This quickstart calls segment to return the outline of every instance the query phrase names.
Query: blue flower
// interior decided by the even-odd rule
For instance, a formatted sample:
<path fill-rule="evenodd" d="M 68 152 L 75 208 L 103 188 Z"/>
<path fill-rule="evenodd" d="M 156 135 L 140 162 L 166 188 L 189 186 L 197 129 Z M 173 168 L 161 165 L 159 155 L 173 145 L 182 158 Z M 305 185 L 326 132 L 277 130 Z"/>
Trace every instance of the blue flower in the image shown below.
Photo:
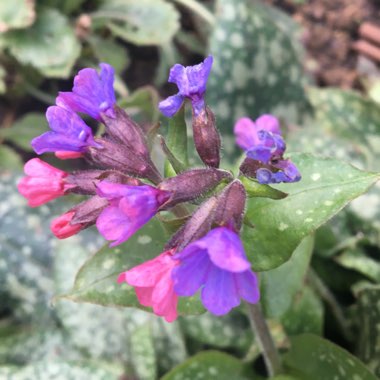
<path fill-rule="evenodd" d="M 84 113 L 99 121 L 101 120 L 101 114 L 104 113 L 111 117 L 115 114 L 113 108 L 116 102 L 113 86 L 114 80 L 114 70 L 109 64 L 101 63 L 100 66 L 101 69 L 100 74 L 93 68 L 87 68 L 80 70 L 74 79 L 74 86 L 71 92 L 60 92 L 56 100 L 57 105 L 75 112 L 79 112 Z"/>
<path fill-rule="evenodd" d="M 238 120 L 235 125 L 234 130 L 237 145 L 246 151 L 247 157 L 252 160 L 246 160 L 243 167 L 248 168 L 250 173 L 255 173 L 255 176 L 259 183 L 264 184 L 286 182 L 295 182 L 300 180 L 301 176 L 296 166 L 290 160 L 282 159 L 286 149 L 285 142 L 281 135 L 280 125 L 277 118 L 271 115 L 263 115 L 254 122 L 250 119 L 246 117 Z"/>
<path fill-rule="evenodd" d="M 206 309 L 216 315 L 223 315 L 227 313 L 233 308 L 239 305 L 241 298 L 250 303 L 256 303 L 259 299 L 258 281 L 256 275 L 250 268 L 250 264 L 246 257 L 243 246 L 238 234 L 226 227 L 219 227 L 212 230 L 202 238 L 190 244 L 172 258 L 179 261 L 179 265 L 174 268 L 172 274 L 176 294 L 180 296 L 192 296 L 201 288 L 201 300 Z"/>
<path fill-rule="evenodd" d="M 32 140 L 31 144 L 38 155 L 47 152 L 77 152 L 84 153 L 89 146 L 98 146 L 94 140 L 91 128 L 85 124 L 85 123 L 79 116 L 72 112 L 63 108 L 56 106 L 52 106 L 47 109 L 46 115 L 51 131 L 46 132 Z"/>
<path fill-rule="evenodd" d="M 186 98 L 190 98 L 195 116 L 197 116 L 205 106 L 204 96 L 206 89 L 207 80 L 210 72 L 213 61 L 213 56 L 208 56 L 203 62 L 197 65 L 185 67 L 179 64 L 173 66 L 170 71 L 168 82 L 176 84 L 179 90 L 177 94 L 169 97 L 159 103 L 159 109 L 166 117 L 172 117 L 181 107 L 185 99 Z"/>

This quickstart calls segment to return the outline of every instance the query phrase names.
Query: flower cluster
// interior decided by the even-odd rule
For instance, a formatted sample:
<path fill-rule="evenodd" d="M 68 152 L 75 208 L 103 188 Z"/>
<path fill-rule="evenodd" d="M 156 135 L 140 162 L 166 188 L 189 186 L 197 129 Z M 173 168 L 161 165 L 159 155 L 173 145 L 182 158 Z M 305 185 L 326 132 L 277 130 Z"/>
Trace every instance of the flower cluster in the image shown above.
<path fill-rule="evenodd" d="M 32 140 L 32 146 L 37 154 L 52 152 L 60 159 L 82 158 L 88 162 L 91 169 L 69 173 L 56 168 L 35 157 L 25 164 L 25 176 L 18 184 L 19 192 L 26 197 L 30 206 L 35 207 L 67 194 L 86 195 L 87 199 L 71 208 L 64 214 L 53 220 L 51 230 L 60 239 L 67 238 L 92 225 L 114 246 L 124 243 L 139 229 L 162 210 L 174 212 L 180 203 L 200 204 L 196 200 L 203 196 L 203 201 L 164 247 L 164 252 L 151 260 L 120 274 L 118 283 L 125 282 L 134 287 L 139 302 L 170 322 L 176 319 L 178 298 L 192 296 L 198 292 L 205 308 L 215 315 L 222 315 L 239 305 L 241 299 L 251 303 L 259 302 L 258 276 L 252 271 L 239 235 L 244 213 L 246 198 L 244 186 L 228 172 L 219 168 L 221 144 L 213 113 L 206 105 L 204 98 L 207 80 L 212 64 L 212 57 L 207 57 L 203 63 L 188 67 L 176 65 L 170 71 L 169 81 L 177 84 L 179 92 L 158 104 L 164 116 L 174 116 L 186 99 L 190 99 L 193 110 L 193 133 L 195 147 L 205 167 L 196 169 L 189 169 L 169 178 L 163 178 L 152 160 L 145 132 L 124 110 L 117 106 L 113 88 L 114 74 L 111 65 L 101 63 L 99 72 L 91 68 L 82 69 L 75 78 L 72 91 L 59 93 L 54 106 L 48 108 L 46 115 L 51 130 Z M 239 120 L 235 127 L 238 145 L 247 152 L 247 157 L 240 170 L 245 175 L 254 176 L 261 183 L 298 181 L 300 177 L 295 165 L 283 158 L 285 146 L 277 119 L 265 114 L 254 123 L 246 118 Z M 104 125 L 105 133 L 97 137 L 78 113 L 87 115 Z M 216 187 L 223 189 L 213 193 Z"/>

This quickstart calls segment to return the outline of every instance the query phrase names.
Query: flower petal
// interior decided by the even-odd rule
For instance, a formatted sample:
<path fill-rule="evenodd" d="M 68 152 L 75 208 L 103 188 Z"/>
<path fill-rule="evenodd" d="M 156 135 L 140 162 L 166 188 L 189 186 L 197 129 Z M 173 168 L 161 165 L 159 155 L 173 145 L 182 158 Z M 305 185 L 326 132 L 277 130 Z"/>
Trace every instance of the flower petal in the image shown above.
<path fill-rule="evenodd" d="M 220 269 L 216 267 L 212 267 L 208 274 L 206 282 L 201 292 L 201 299 L 203 304 L 207 310 L 216 315 L 223 315 L 229 312 L 234 307 L 238 306 L 240 302 L 233 275 L 233 273 Z"/>
<path fill-rule="evenodd" d="M 237 273 L 233 275 L 237 291 L 240 297 L 248 302 L 252 303 L 256 303 L 260 300 L 260 295 L 257 277 L 255 273 L 250 270 L 241 273 Z"/>
<path fill-rule="evenodd" d="M 163 115 L 167 117 L 171 117 L 178 112 L 181 107 L 184 100 L 184 96 L 178 94 L 176 95 L 170 96 L 166 99 L 160 102 L 158 106 L 159 110 L 161 111 Z"/>
<path fill-rule="evenodd" d="M 249 118 L 245 117 L 239 119 L 235 124 L 234 129 L 234 133 L 236 138 L 236 142 L 238 146 L 244 150 L 248 150 L 252 148 L 257 144 L 258 144 L 259 140 L 257 133 L 257 129 L 255 123 Z"/>
<path fill-rule="evenodd" d="M 255 122 L 258 131 L 259 130 L 265 130 L 269 132 L 271 132 L 275 134 L 281 135 L 281 131 L 280 126 L 278 119 L 274 116 L 269 114 L 264 114 L 259 117 Z"/>

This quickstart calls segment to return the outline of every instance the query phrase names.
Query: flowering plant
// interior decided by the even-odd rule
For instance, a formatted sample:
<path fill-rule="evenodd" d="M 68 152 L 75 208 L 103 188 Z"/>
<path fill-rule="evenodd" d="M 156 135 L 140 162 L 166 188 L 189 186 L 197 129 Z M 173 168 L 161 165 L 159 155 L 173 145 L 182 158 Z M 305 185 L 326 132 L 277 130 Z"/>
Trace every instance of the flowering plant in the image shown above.
<path fill-rule="evenodd" d="M 252 324 L 262 347 L 269 373 L 281 372 L 281 363 L 267 329 L 259 304 L 261 291 L 258 272 L 275 268 L 290 259 L 292 254 L 315 229 L 326 221 L 350 200 L 363 192 L 379 178 L 375 175 L 361 172 L 351 166 L 302 154 L 286 155 L 286 144 L 279 120 L 273 115 L 265 114 L 252 121 L 248 116 L 236 120 L 234 128 L 236 143 L 243 151 L 237 172 L 221 168 L 221 148 L 223 144 L 217 128 L 217 115 L 209 108 L 205 97 L 208 77 L 212 69 L 213 59 L 210 55 L 201 64 L 185 67 L 176 63 L 170 70 L 169 81 L 177 85 L 179 92 L 160 102 L 158 106 L 163 115 L 174 119 L 176 123 L 170 123 L 166 138 L 155 139 L 117 105 L 113 89 L 114 75 L 112 67 L 104 62 L 100 66 L 100 72 L 91 68 L 80 70 L 75 79 L 72 91 L 59 93 L 55 106 L 49 107 L 46 115 L 51 130 L 33 139 L 31 144 L 37 154 L 52 152 L 59 159 L 83 159 L 88 165 L 88 169 L 68 173 L 37 158 L 32 159 L 25 164 L 25 176 L 18 184 L 19 192 L 27 199 L 30 206 L 35 207 L 68 194 L 75 194 L 87 197 L 51 222 L 51 230 L 56 237 L 64 239 L 77 234 L 94 224 L 111 248 L 118 246 L 114 252 L 107 247 L 88 261 L 78 275 L 72 293 L 66 296 L 77 301 L 89 301 L 105 305 L 134 306 L 150 311 L 171 323 L 179 316 L 207 311 L 217 316 L 225 315 L 245 301 Z M 189 99 L 191 107 L 192 140 L 202 165 L 195 168 L 189 166 L 187 154 L 188 132 L 183 110 Z M 128 258 L 130 241 L 152 239 L 155 245 L 147 258 L 142 251 L 135 264 Z M 166 162 L 164 172 L 153 158 L 151 145 L 160 140 Z M 82 113 L 104 125 L 104 133 L 97 136 L 83 118 Z M 340 164 L 339 183 L 335 182 L 337 173 L 330 173 L 326 168 Z M 113 282 L 111 291 L 107 291 L 103 284 Z M 145 233 L 155 229 L 156 239 Z M 94 266 L 95 272 L 83 269 Z M 103 277 L 102 268 L 109 274 Z"/>

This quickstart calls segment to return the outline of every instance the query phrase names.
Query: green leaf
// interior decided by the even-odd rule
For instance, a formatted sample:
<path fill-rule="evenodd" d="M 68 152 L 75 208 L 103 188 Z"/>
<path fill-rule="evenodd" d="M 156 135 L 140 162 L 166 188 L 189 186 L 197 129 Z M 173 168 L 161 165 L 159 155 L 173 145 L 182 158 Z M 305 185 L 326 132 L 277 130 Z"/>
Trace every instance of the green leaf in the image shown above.
<path fill-rule="evenodd" d="M 336 258 L 336 261 L 345 268 L 355 270 L 360 273 L 364 275 L 375 282 L 380 283 L 380 262 L 370 257 L 365 254 L 364 250 L 358 248 L 354 249 L 348 250 L 344 252 Z"/>
<path fill-rule="evenodd" d="M 90 43 L 95 55 L 99 60 L 101 62 L 106 62 L 113 66 L 116 73 L 120 73 L 127 68 L 130 62 L 127 49 L 123 46 L 111 38 L 103 38 L 93 34 L 88 37 L 87 41 Z"/>
<path fill-rule="evenodd" d="M 7 366 L 1 367 L 0 365 L 0 377 L 5 378 L 8 380 L 39 379 L 51 380 L 56 379 L 58 375 L 66 380 L 118 380 L 123 373 L 123 369 L 120 367 L 111 366 L 97 362 L 95 363 L 88 361 L 77 362 L 73 361 L 47 361 L 36 362 L 20 368 Z"/>
<path fill-rule="evenodd" d="M 35 0 L 14 0 L 12 1 L 4 1 L 0 2 L 0 33 L 3 33 L 11 29 L 15 29 L 28 27 L 34 22 L 36 14 L 35 9 Z"/>
<path fill-rule="evenodd" d="M 302 290 L 306 274 L 308 270 L 311 256 L 313 251 L 314 243 L 314 238 L 311 236 L 304 238 L 288 261 L 277 268 L 264 272 L 260 275 L 261 293 L 261 301 L 265 314 L 269 318 L 279 318 L 290 308 L 298 292 Z"/>
<path fill-rule="evenodd" d="M 380 285 L 366 285 L 359 290 L 356 295 L 358 298 L 358 313 L 359 321 L 358 319 L 359 345 L 359 355 L 363 361 L 367 364 L 368 368 L 374 372 L 380 378 L 380 347 L 379 343 L 380 339 Z"/>
<path fill-rule="evenodd" d="M 287 199 L 275 200 L 260 198 L 252 198 L 248 200 L 248 206 L 246 217 L 255 227 L 244 226 L 242 235 L 247 254 L 255 270 L 259 271 L 268 270 L 276 267 L 289 259 L 301 240 L 327 221 L 345 206 L 348 202 L 367 191 L 379 178 L 379 174 L 361 171 L 348 164 L 339 161 L 335 159 L 315 157 L 307 154 L 295 154 L 290 157 L 298 167 L 302 175 L 302 179 L 299 183 L 285 184 L 278 187 L 281 191 L 289 193 Z M 273 239 L 273 234 L 276 234 L 276 239 Z"/>
<path fill-rule="evenodd" d="M 183 380 L 206 379 L 231 380 L 231 379 L 238 380 L 251 379 L 252 375 L 247 375 L 243 363 L 234 357 L 218 351 L 204 351 L 192 357 L 166 374 L 161 380 Z"/>
<path fill-rule="evenodd" d="M 16 145 L 27 151 L 31 151 L 32 149 L 30 143 L 33 138 L 47 131 L 48 129 L 48 125 L 44 115 L 40 113 L 28 113 L 19 119 L 9 128 L 4 128 L 0 129 L 0 137 L 10 141 Z"/>
<path fill-rule="evenodd" d="M 102 7 L 91 16 L 104 22 L 115 36 L 138 45 L 164 45 L 170 41 L 179 28 L 179 15 L 173 5 L 161 0 L 132 0 L 128 1 L 120 0 L 110 0 L 103 3 Z"/>
<path fill-rule="evenodd" d="M 40 9 L 36 21 L 31 28 L 24 30 L 16 30 L 8 32 L 4 37 L 5 43 L 13 56 L 22 63 L 27 65 L 30 64 L 40 71 L 44 76 L 49 77 L 68 78 L 71 72 L 73 66 L 80 53 L 81 48 L 72 28 L 65 16 L 53 9 Z"/>
<path fill-rule="evenodd" d="M 6 78 L 6 71 L 4 67 L 0 65 L 0 94 L 4 94 L 6 91 L 6 84 L 5 80 Z"/>
<path fill-rule="evenodd" d="M 130 341 L 131 356 L 133 361 L 136 374 L 139 379 L 150 380 L 155 380 L 157 377 L 157 367 L 155 351 L 154 346 L 154 338 L 152 334 L 152 327 L 150 323 L 147 323 L 141 326 L 140 326 L 131 332 Z"/>
<path fill-rule="evenodd" d="M 218 0 L 216 25 L 210 41 L 210 51 L 214 58 L 214 63 L 209 80 L 207 96 L 210 104 L 216 114 L 219 128 L 225 133 L 231 134 L 233 126 L 238 118 L 247 115 L 254 118 L 264 113 L 272 113 L 288 122 L 299 122 L 308 112 L 309 107 L 303 88 L 304 78 L 302 64 L 302 58 L 299 53 L 299 48 L 295 49 L 293 35 L 288 33 L 284 33 L 283 19 L 287 20 L 287 28 L 297 29 L 296 23 L 283 13 L 281 25 L 277 24 L 278 16 L 273 17 L 271 8 L 257 1 L 245 0 Z"/>
<path fill-rule="evenodd" d="M 21 157 L 14 150 L 9 147 L 4 145 L 0 145 L 0 169 L 5 170 L 10 170 L 21 169 L 23 165 L 23 163 Z"/>
<path fill-rule="evenodd" d="M 185 334 L 201 343 L 219 348 L 225 348 L 230 347 L 242 350 L 247 350 L 248 346 L 252 343 L 253 337 L 247 324 L 247 320 L 242 314 L 237 311 L 233 311 L 227 315 L 219 317 L 208 313 L 206 313 L 200 316 L 191 316 L 182 318 L 180 322 Z"/>
<path fill-rule="evenodd" d="M 147 308 L 141 306 L 136 297 L 134 288 L 125 283 L 121 285 L 117 283 L 117 278 L 120 273 L 140 264 L 155 257 L 162 252 L 164 244 L 166 243 L 167 237 L 161 225 L 155 217 L 125 243 L 115 248 L 109 248 L 108 244 L 105 246 L 86 261 L 76 276 L 73 289 L 62 297 L 79 302 L 87 302 L 105 306 L 113 306 L 136 307 L 147 311 Z M 199 302 L 195 297 L 180 299 L 179 306 L 179 312 L 185 314 L 197 314 L 204 311 Z"/>
<path fill-rule="evenodd" d="M 290 336 L 305 333 L 314 333 L 312 334 L 322 335 L 323 329 L 324 308 L 322 302 L 311 288 L 305 285 L 299 292 L 295 298 L 292 307 L 282 316 L 281 321 L 287 334 Z"/>
<path fill-rule="evenodd" d="M 261 184 L 256 181 L 243 176 L 238 178 L 243 184 L 247 193 L 247 197 L 263 197 L 273 199 L 281 199 L 286 198 L 288 194 L 273 188 L 268 185 Z"/>
<path fill-rule="evenodd" d="M 289 368 L 291 373 L 294 371 L 295 375 L 308 380 L 325 380 L 329 379 L 342 380 L 352 379 L 353 380 L 376 380 L 376 377 L 366 368 L 364 364 L 355 357 L 343 349 L 327 340 L 321 338 L 310 334 L 306 334 L 291 339 L 291 349 L 289 353 L 285 354 L 284 359 L 285 365 Z"/>

